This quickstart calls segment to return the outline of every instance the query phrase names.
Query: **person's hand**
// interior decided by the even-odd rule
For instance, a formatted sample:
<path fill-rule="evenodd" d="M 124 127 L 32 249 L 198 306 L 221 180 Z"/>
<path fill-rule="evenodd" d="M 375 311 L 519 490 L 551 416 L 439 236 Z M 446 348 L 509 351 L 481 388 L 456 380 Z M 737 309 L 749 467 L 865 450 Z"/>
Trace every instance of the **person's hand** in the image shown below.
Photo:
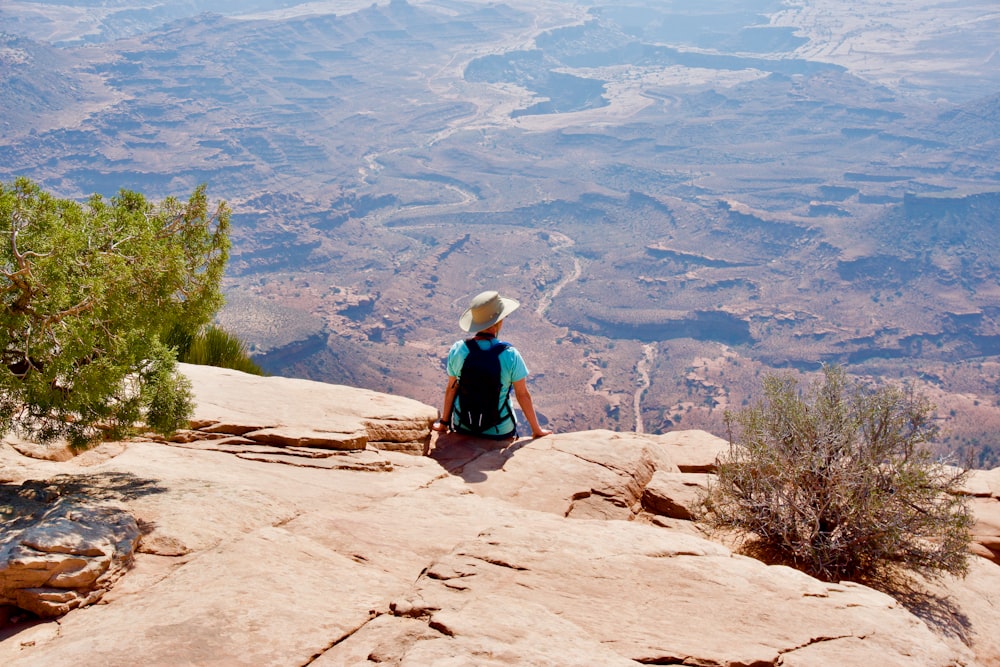
<path fill-rule="evenodd" d="M 544 429 L 540 429 L 533 432 L 532 435 L 533 438 L 540 438 L 552 434 L 553 432 L 552 430 Z"/>
<path fill-rule="evenodd" d="M 431 428 L 434 431 L 439 432 L 448 432 L 449 426 L 447 422 L 441 419 L 439 419 L 432 423 Z"/>

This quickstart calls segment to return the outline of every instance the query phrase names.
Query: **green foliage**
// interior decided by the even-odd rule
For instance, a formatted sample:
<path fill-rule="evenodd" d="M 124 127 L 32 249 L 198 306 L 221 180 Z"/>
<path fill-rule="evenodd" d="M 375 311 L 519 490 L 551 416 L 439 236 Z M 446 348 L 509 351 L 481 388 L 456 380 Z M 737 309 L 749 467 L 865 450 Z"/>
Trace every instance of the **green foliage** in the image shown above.
<path fill-rule="evenodd" d="M 192 400 L 189 379 L 175 372 L 172 358 L 168 358 L 149 365 L 145 372 L 148 398 L 146 413 L 146 423 L 153 430 L 162 433 L 170 433 L 185 426 L 194 406 Z"/>
<path fill-rule="evenodd" d="M 245 344 L 236 336 L 216 326 L 207 326 L 201 333 L 189 339 L 188 344 L 179 355 L 181 361 L 188 363 L 228 368 L 256 375 L 264 375 L 263 371 L 250 357 Z"/>
<path fill-rule="evenodd" d="M 962 575 L 966 572 L 971 520 L 966 498 L 957 492 L 968 472 L 936 463 L 926 445 L 937 431 L 930 419 L 932 407 L 923 397 L 891 385 L 879 388 L 849 382 L 842 368 L 827 367 L 822 381 L 801 392 L 792 378 L 771 376 L 764 379 L 765 400 L 727 416 L 730 444 L 729 454 L 720 461 L 717 480 L 710 488 L 707 503 L 709 521 L 754 537 L 755 550 L 825 580 L 887 581 L 902 571 L 911 570 L 932 576 L 944 572 Z"/>
<path fill-rule="evenodd" d="M 140 194 L 124 190 L 109 200 L 94 194 L 85 205 L 52 197 L 26 178 L 0 185 L 0 406 L 0 431 L 15 429 L 31 437 L 44 439 L 64 435 L 77 444 L 95 438 L 103 427 L 121 433 L 152 408 L 154 425 L 161 429 L 180 424 L 188 389 L 176 378 L 173 354 L 163 342 L 173 329 L 196 331 L 208 322 L 223 302 L 219 285 L 228 257 L 228 209 L 223 202 L 210 213 L 204 187 L 197 188 L 186 203 L 171 198 L 154 205 Z"/>

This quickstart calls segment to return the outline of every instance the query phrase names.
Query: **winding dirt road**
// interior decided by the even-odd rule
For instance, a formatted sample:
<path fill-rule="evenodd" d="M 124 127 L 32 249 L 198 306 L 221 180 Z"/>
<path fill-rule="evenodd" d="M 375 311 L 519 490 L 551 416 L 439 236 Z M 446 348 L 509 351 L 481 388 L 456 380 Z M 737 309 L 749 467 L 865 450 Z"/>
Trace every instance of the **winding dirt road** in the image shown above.
<path fill-rule="evenodd" d="M 554 300 L 565 286 L 579 279 L 582 273 L 582 265 L 579 258 L 570 254 L 574 267 L 572 271 L 561 279 L 551 290 L 540 297 L 536 313 L 540 318 L 545 318 L 547 311 Z M 572 238 L 561 233 L 550 232 L 549 236 L 553 252 L 560 253 L 573 246 L 575 242 Z"/>
<path fill-rule="evenodd" d="M 644 433 L 644 428 L 641 415 L 641 403 L 642 397 L 651 384 L 649 376 L 649 371 L 657 355 L 657 349 L 655 344 L 650 343 L 643 346 L 643 356 L 636 365 L 636 370 L 639 377 L 639 385 L 634 394 L 633 402 L 636 433 Z"/>

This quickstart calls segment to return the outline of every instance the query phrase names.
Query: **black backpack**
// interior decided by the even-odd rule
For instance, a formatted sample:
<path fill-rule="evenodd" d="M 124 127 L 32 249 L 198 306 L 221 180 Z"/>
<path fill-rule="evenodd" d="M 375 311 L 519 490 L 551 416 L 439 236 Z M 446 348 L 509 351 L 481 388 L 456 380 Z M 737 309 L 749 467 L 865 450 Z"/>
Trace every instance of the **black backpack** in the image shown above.
<path fill-rule="evenodd" d="M 504 397 L 502 408 L 500 403 L 502 384 L 501 373 L 500 354 L 509 347 L 509 343 L 497 342 L 487 349 L 481 349 L 475 339 L 467 339 L 465 343 L 468 349 L 468 355 L 464 361 L 458 384 L 457 394 L 458 402 L 458 430 L 479 435 L 496 426 L 511 416 L 509 393 Z"/>

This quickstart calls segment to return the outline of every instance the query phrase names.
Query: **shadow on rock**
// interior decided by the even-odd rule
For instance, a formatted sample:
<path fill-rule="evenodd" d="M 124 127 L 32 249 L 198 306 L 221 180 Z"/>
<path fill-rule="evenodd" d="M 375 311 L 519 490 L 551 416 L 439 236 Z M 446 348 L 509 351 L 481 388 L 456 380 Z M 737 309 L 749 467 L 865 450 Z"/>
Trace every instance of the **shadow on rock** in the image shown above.
<path fill-rule="evenodd" d="M 28 480 L 19 485 L 0 485 L 0 522 L 7 531 L 28 525 L 36 521 L 60 499 L 94 502 L 122 501 L 167 491 L 154 480 L 144 479 L 129 473 L 108 472 L 84 475 L 62 475 L 46 480 Z"/>
<path fill-rule="evenodd" d="M 532 437 L 515 440 L 497 441 L 454 433 L 441 433 L 432 438 L 429 456 L 436 461 L 450 474 L 462 477 L 467 483 L 478 483 L 487 480 L 489 472 L 501 470 L 509 459 L 521 448 L 533 441 Z"/>
<path fill-rule="evenodd" d="M 959 640 L 967 646 L 972 646 L 971 621 L 953 601 L 944 596 L 923 590 L 915 582 L 907 581 L 893 581 L 890 585 L 881 587 L 884 592 L 892 596 L 914 615 L 921 619 L 924 623 L 941 635 Z"/>
<path fill-rule="evenodd" d="M 155 480 L 142 478 L 130 473 L 116 472 L 106 472 L 81 475 L 59 475 L 46 480 L 27 480 L 20 486 L 25 489 L 37 489 L 39 493 L 50 494 L 54 493 L 60 496 L 84 496 L 96 500 L 129 500 L 152 494 L 162 493 L 167 490 Z"/>

